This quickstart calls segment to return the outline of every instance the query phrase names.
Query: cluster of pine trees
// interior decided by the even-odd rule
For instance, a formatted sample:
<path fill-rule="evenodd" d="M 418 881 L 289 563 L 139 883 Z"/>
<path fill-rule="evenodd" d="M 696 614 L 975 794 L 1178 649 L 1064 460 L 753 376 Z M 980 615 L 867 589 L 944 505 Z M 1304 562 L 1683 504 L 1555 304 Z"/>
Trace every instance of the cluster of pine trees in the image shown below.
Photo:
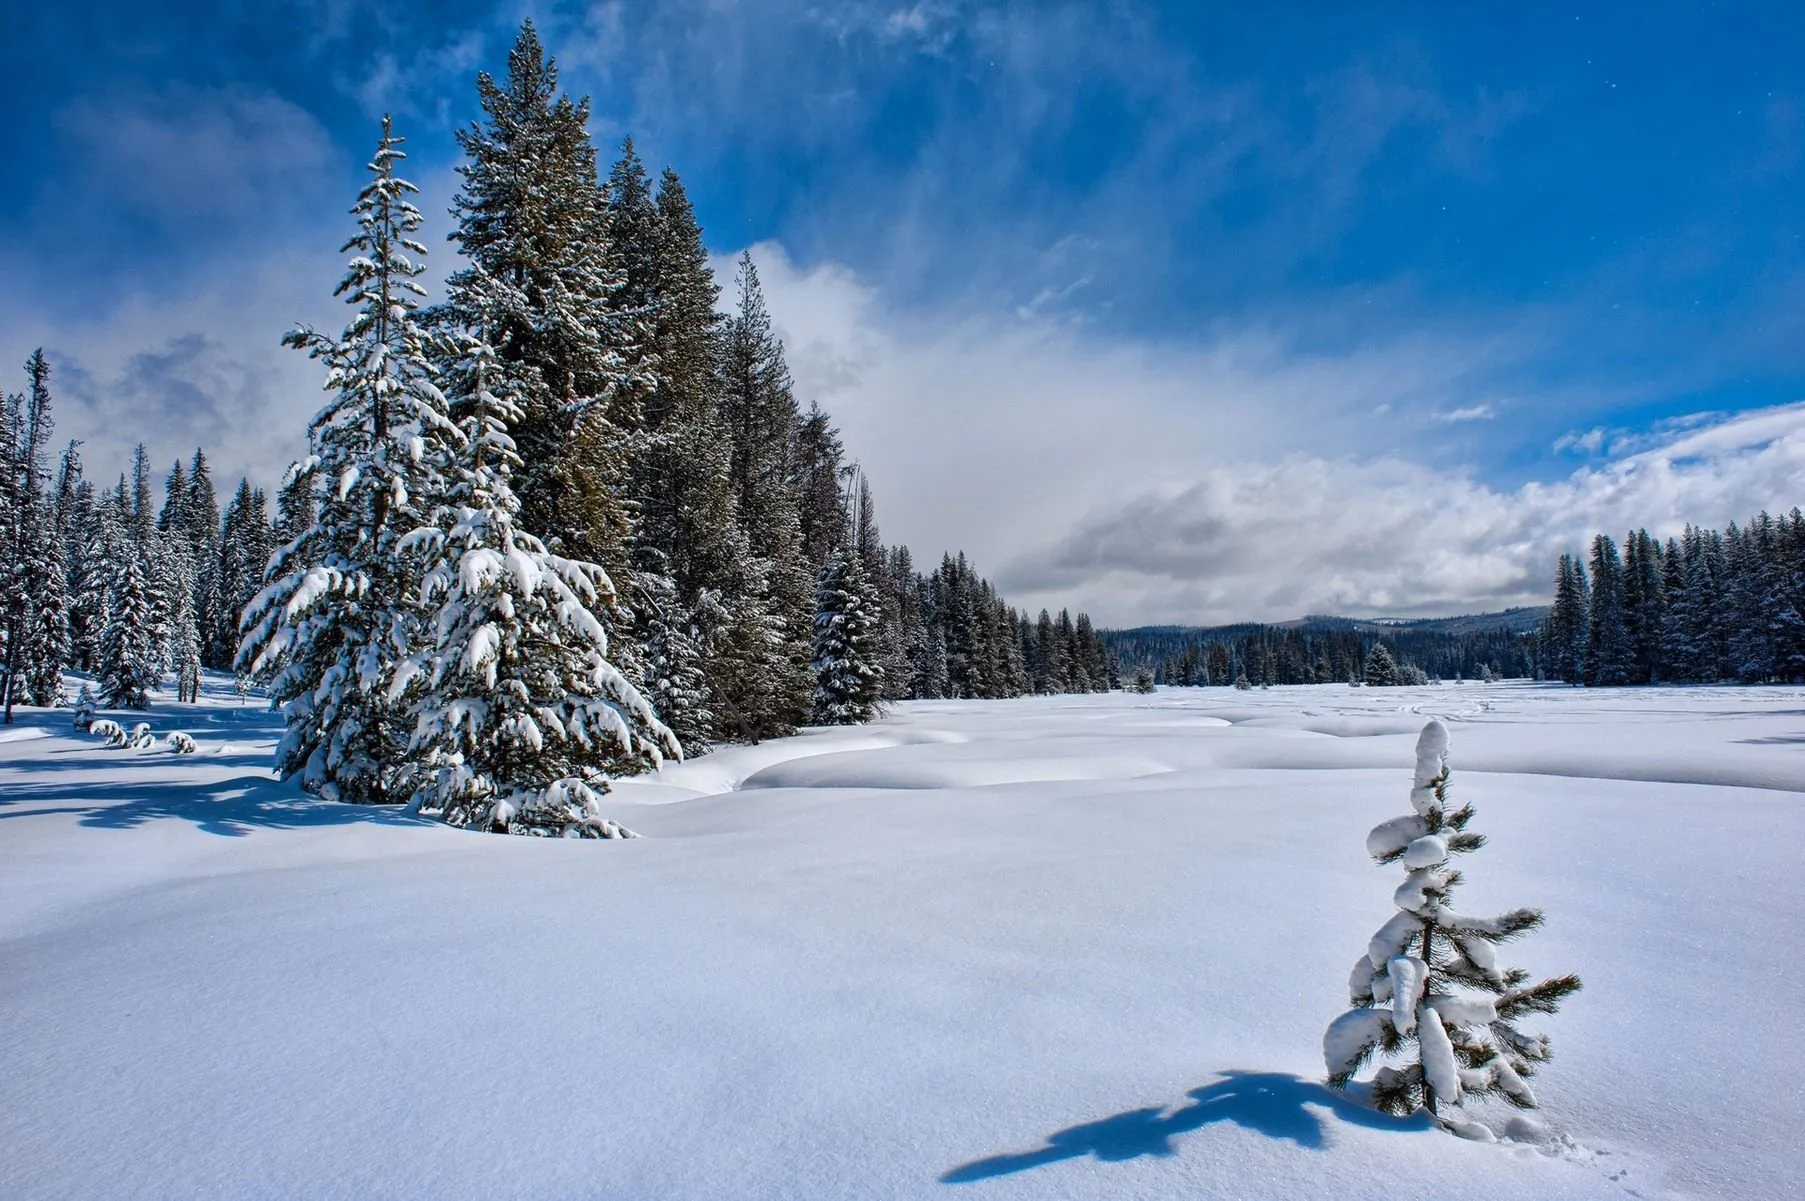
<path fill-rule="evenodd" d="M 339 290 L 355 314 L 341 335 L 298 329 L 286 341 L 324 364 L 329 399 L 309 427 L 309 454 L 287 473 L 272 524 L 265 495 L 243 483 L 222 516 L 203 453 L 172 470 L 154 520 L 149 467 L 140 449 L 130 482 L 100 494 L 83 482 L 73 444 L 54 489 L 45 483 L 49 366 L 34 356 L 32 388 L 8 407 L 5 533 L 7 694 L 51 704 L 61 668 L 94 671 L 110 704 L 137 705 L 173 671 L 186 698 L 204 665 L 263 682 L 288 723 L 277 766 L 323 796 L 355 801 L 415 801 L 462 824 L 558 833 L 617 834 L 594 810 L 600 780 L 723 741 L 758 741 L 812 722 L 868 721 L 886 699 L 997 696 L 1110 688 L 1114 666 L 1086 616 L 1018 614 L 960 555 L 918 574 L 906 548 L 883 545 L 868 484 L 820 408 L 800 411 L 749 254 L 740 260 L 734 306 L 724 315 L 694 213 L 673 170 L 652 184 L 630 141 L 604 178 L 587 131 L 588 104 L 565 95 L 529 21 L 512 50 L 505 80 L 477 79 L 483 119 L 460 133 L 462 185 L 453 202 L 460 262 L 438 304 L 426 303 L 415 188 L 397 174 L 402 142 L 385 120 Z M 55 567 L 78 575 L 74 604 L 35 584 Z"/>
<path fill-rule="evenodd" d="M 79 441 L 68 442 L 53 470 L 46 457 L 53 422 L 50 364 L 40 348 L 27 360 L 27 390 L 8 396 L 0 426 L 0 552 L 7 570 L 3 623 L 5 710 L 9 721 L 14 703 L 63 704 L 62 671 L 73 669 L 93 674 L 106 704 L 141 708 L 167 675 L 174 675 L 181 699 L 195 699 L 201 668 L 229 668 L 237 646 L 239 612 L 263 584 L 264 567 L 277 536 L 268 519 L 266 496 L 243 481 L 222 515 L 204 452 L 197 450 L 189 463 L 176 462 L 165 482 L 160 508 L 144 446 L 136 447 L 129 476 L 122 475 L 115 486 L 99 488 L 84 477 Z"/>
<path fill-rule="evenodd" d="M 1773 682 L 1805 680 L 1805 519 L 1796 508 L 1779 519 L 1762 512 L 1740 528 L 1733 522 L 1723 531 L 1690 526 L 1664 543 L 1640 529 L 1626 537 L 1623 553 L 1609 535 L 1595 535 L 1587 562 L 1564 554 L 1557 565 L 1554 601 L 1537 639 L 1543 677 L 1591 686 L 1655 683 Z"/>
<path fill-rule="evenodd" d="M 1434 679 L 1478 679 L 1528 677 L 1535 673 L 1535 639 L 1504 628 L 1457 633 L 1404 629 L 1377 635 L 1343 619 L 1314 619 L 1298 626 L 1240 625 L 1204 629 L 1156 628 L 1109 632 L 1106 637 L 1113 658 L 1123 664 L 1151 665 L 1156 682 L 1175 685 L 1233 685 L 1244 682 L 1249 686 L 1352 682 L 1378 686 L 1419 683 Z"/>
<path fill-rule="evenodd" d="M 411 186 L 395 174 L 401 145 L 388 126 L 356 210 L 361 229 L 341 292 L 359 313 L 340 338 L 299 330 L 289 340 L 325 363 L 331 401 L 310 428 L 311 456 L 296 468 L 318 507 L 312 525 L 271 559 L 271 584 L 247 609 L 240 665 L 265 680 L 290 721 L 278 766 L 324 795 L 363 801 L 427 796 L 426 806 L 468 824 L 593 833 L 595 781 L 725 741 L 759 741 L 809 722 L 864 722 L 889 697 L 1014 695 L 1042 678 L 1068 688 L 1108 684 L 1100 645 L 1082 618 L 1042 640 L 961 558 L 924 577 L 880 538 L 869 488 L 823 411 L 800 411 L 749 254 L 739 261 L 736 304 L 723 316 L 694 213 L 673 170 L 652 185 L 630 142 L 604 179 L 587 135 L 587 103 L 559 94 L 556 73 L 528 22 L 511 53 L 506 81 L 478 77 L 483 121 L 460 134 L 463 185 L 453 204 L 462 259 L 440 304 L 425 306 Z"/>

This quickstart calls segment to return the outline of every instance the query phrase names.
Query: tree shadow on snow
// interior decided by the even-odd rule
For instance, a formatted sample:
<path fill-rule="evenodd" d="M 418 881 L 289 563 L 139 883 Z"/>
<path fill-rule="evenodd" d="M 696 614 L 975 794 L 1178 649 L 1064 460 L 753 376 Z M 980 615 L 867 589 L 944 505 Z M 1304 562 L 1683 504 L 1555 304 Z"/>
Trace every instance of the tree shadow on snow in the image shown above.
<path fill-rule="evenodd" d="M 369 806 L 321 802 L 302 793 L 294 786 L 273 780 L 266 772 L 262 774 L 238 776 L 209 783 L 136 781 L 55 785 L 21 784 L 7 788 L 7 803 L 32 804 L 32 808 L 0 808 L 0 819 L 63 813 L 80 813 L 79 824 L 91 828 L 132 829 L 156 819 L 173 818 L 188 821 L 204 832 L 225 837 L 241 837 L 257 829 L 293 829 L 359 824 L 420 825 L 424 819 L 406 817 L 398 806 Z"/>
<path fill-rule="evenodd" d="M 1341 1121 L 1372 1128 L 1402 1132 L 1430 1129 L 1427 1118 L 1399 1119 L 1374 1111 L 1323 1085 L 1284 1073 L 1228 1071 L 1215 1083 L 1189 1091 L 1190 1104 L 1176 1108 L 1148 1107 L 1065 1128 L 1048 1136 L 1044 1148 L 999 1155 L 957 1166 L 940 1176 L 941 1183 L 967 1183 L 1020 1172 L 1053 1163 L 1090 1156 L 1105 1162 L 1122 1162 L 1146 1156 L 1166 1157 L 1176 1154 L 1172 1139 L 1217 1122 L 1230 1122 L 1274 1139 L 1292 1142 L 1302 1149 L 1321 1150 L 1327 1146 L 1324 1120 L 1311 1107 L 1326 1109 Z"/>
<path fill-rule="evenodd" d="M 33 757 L 6 762 L 3 767 L 8 774 L 52 774 L 99 766 L 165 767 L 170 766 L 189 766 L 213 768 L 269 769 L 273 754 L 267 747 L 243 750 L 226 750 L 204 746 L 201 751 L 191 756 L 177 757 L 161 746 L 145 750 L 107 747 L 96 744 L 53 749 Z"/>

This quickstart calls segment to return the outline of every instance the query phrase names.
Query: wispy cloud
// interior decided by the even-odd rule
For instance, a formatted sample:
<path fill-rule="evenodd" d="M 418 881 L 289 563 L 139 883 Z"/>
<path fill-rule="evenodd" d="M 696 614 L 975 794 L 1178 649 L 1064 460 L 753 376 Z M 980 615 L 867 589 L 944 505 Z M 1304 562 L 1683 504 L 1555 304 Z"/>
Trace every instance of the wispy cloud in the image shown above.
<path fill-rule="evenodd" d="M 1493 406 L 1487 402 L 1438 412 L 1431 415 L 1433 420 L 1446 424 L 1456 424 L 1489 420 L 1496 416 Z"/>
<path fill-rule="evenodd" d="M 204 228 L 216 235 L 264 230 L 304 214 L 332 196 L 331 181 L 347 174 L 328 133 L 311 113 L 271 92 L 241 87 L 203 88 L 175 85 L 157 92 L 129 91 L 76 99 L 59 112 L 55 124 L 67 147 L 70 172 L 42 195 L 39 215 L 66 221 L 73 215 L 92 214 L 104 203 L 115 215 L 120 208 L 164 231 Z"/>
<path fill-rule="evenodd" d="M 1595 427 L 1584 432 L 1572 431 L 1562 435 L 1553 445 L 1553 450 L 1557 453 L 1570 452 L 1596 456 L 1603 449 L 1606 433 L 1604 427 Z"/>
<path fill-rule="evenodd" d="M 1497 491 L 1462 473 L 1387 456 L 1369 459 L 1290 456 L 1275 462 L 1242 462 L 1215 469 L 1188 486 L 1139 491 L 1129 499 L 1093 510 L 1070 532 L 1015 559 L 1001 577 L 1023 596 L 1082 594 L 1117 623 L 1282 619 L 1314 612 L 1432 614 L 1546 602 L 1554 559 L 1563 550 L 1581 550 L 1591 534 L 1646 526 L 1658 535 L 1675 535 L 1685 521 L 1716 525 L 1796 504 L 1798 479 L 1805 478 L 1805 404 L 1751 412 L 1670 436 L 1658 445 L 1556 480 Z"/>
<path fill-rule="evenodd" d="M 1148 598 L 1123 589 L 1102 560 L 1083 570 L 1090 542 L 1064 540 L 1082 522 L 1105 542 L 1149 543 L 1154 516 L 1184 517 L 1146 499 L 1183 495 L 1201 479 L 1233 479 L 1251 463 L 1330 463 L 1318 485 L 1365 489 L 1367 481 L 1333 466 L 1337 461 L 1384 462 L 1406 445 L 1430 493 L 1439 494 L 1465 476 L 1462 444 L 1437 417 L 1451 411 L 1450 399 L 1479 392 L 1520 394 L 1511 377 L 1538 348 L 1532 333 L 1427 326 L 1380 341 L 1327 349 L 1302 343 L 1283 329 L 1260 324 L 1217 327 L 1187 344 L 1123 338 L 1043 314 L 923 313 L 893 309 L 878 291 L 841 264 L 798 265 L 773 243 L 753 247 L 803 401 L 819 398 L 842 425 L 850 452 L 862 458 L 877 488 L 886 534 L 930 556 L 962 547 L 1032 602 L 1082 604 L 1113 621 L 1148 612 Z M 1319 489 L 1287 486 L 1267 489 L 1261 499 L 1290 514 Z M 1280 580 L 1293 565 L 1275 560 L 1268 579 Z M 1125 526 L 1099 525 L 1099 514 L 1120 516 Z M 1351 495 L 1349 512 L 1364 511 L 1362 497 Z M 1238 520 L 1255 521 L 1248 506 L 1237 506 Z M 729 279 L 731 263 L 723 257 L 716 268 Z"/>

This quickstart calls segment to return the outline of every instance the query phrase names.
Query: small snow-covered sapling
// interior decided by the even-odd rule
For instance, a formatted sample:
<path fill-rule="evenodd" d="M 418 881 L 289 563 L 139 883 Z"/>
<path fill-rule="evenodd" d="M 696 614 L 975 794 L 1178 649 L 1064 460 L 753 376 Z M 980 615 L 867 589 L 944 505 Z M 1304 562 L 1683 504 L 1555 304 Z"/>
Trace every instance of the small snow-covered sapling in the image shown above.
<path fill-rule="evenodd" d="M 91 722 L 87 732 L 106 740 L 108 747 L 123 746 L 127 738 L 126 730 L 117 722 L 110 719 L 99 719 Z"/>
<path fill-rule="evenodd" d="M 155 738 L 148 723 L 140 722 L 134 725 L 130 733 L 125 740 L 124 745 L 132 749 L 149 749 L 155 745 Z"/>
<path fill-rule="evenodd" d="M 85 682 L 81 688 L 74 707 L 73 722 L 74 727 L 85 732 L 90 730 L 98 703 L 91 687 Z"/>
<path fill-rule="evenodd" d="M 1539 927 L 1544 919 L 1539 910 L 1524 908 L 1486 919 L 1463 914 L 1450 907 L 1449 897 L 1462 875 L 1448 864 L 1452 856 L 1478 850 L 1486 839 L 1470 829 L 1473 806 L 1448 809 L 1447 728 L 1431 720 L 1418 738 L 1411 813 L 1382 823 L 1368 834 L 1367 849 L 1379 864 L 1400 863 L 1408 874 L 1393 896 L 1398 911 L 1373 937 L 1349 978 L 1351 1009 L 1330 1024 L 1323 1041 L 1329 1084 L 1343 1089 L 1375 1054 L 1395 1061 L 1376 1070 L 1369 1084 L 1375 1107 L 1402 1116 L 1425 1108 L 1441 1126 L 1465 1137 L 1491 1140 L 1492 1130 L 1459 1109 L 1466 1098 L 1495 1096 L 1522 1110 L 1536 1107 L 1527 1079 L 1551 1054 L 1546 1036 L 1521 1033 L 1516 1024 L 1524 1015 L 1555 1012 L 1562 1000 L 1582 986 L 1577 976 L 1565 975 L 1529 985 L 1527 972 L 1497 966 L 1495 947 Z"/>
<path fill-rule="evenodd" d="M 164 742 L 167 749 L 174 753 L 181 754 L 192 754 L 197 750 L 196 743 L 190 735 L 179 731 L 173 731 L 164 736 Z"/>

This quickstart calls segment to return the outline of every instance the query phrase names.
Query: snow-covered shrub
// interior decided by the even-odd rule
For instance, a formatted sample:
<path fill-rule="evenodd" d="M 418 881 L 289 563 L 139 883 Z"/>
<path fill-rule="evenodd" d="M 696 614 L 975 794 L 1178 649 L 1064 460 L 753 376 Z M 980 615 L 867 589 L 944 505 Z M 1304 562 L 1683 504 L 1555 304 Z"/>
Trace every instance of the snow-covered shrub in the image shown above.
<path fill-rule="evenodd" d="M 117 722 L 110 719 L 99 719 L 89 722 L 88 732 L 98 737 L 105 739 L 108 746 L 121 746 L 125 744 L 127 737 L 126 731 Z"/>
<path fill-rule="evenodd" d="M 1393 1059 L 1370 1079 L 1371 1099 L 1380 1110 L 1401 1115 L 1426 1108 L 1443 1127 L 1470 1138 L 1492 1139 L 1491 1129 L 1459 1110 L 1465 1098 L 1495 1096 L 1519 1108 L 1533 1108 L 1536 1101 L 1526 1079 L 1551 1053 L 1546 1036 L 1523 1034 L 1515 1023 L 1525 1015 L 1551 1012 L 1582 985 L 1570 974 L 1526 986 L 1527 972 L 1497 966 L 1496 946 L 1539 927 L 1543 919 L 1540 910 L 1524 908 L 1483 919 L 1453 910 L 1448 899 L 1462 874 L 1448 865 L 1451 856 L 1479 850 L 1486 839 L 1468 828 L 1475 813 L 1471 805 L 1448 810 L 1447 728 L 1431 720 L 1418 738 L 1411 813 L 1382 823 L 1368 834 L 1367 849 L 1379 864 L 1401 863 L 1407 875 L 1393 897 L 1399 911 L 1376 932 L 1348 979 L 1352 1008 L 1330 1024 L 1323 1041 L 1329 1084 L 1343 1089 L 1374 1055 Z"/>
<path fill-rule="evenodd" d="M 84 683 L 77 698 L 73 713 L 73 726 L 78 730 L 90 732 L 98 702 L 89 684 Z"/>
<path fill-rule="evenodd" d="M 1237 675 L 1233 683 L 1234 688 L 1238 690 L 1252 690 L 1252 684 L 1246 675 L 1244 671 Z"/>
<path fill-rule="evenodd" d="M 1406 662 L 1398 666 L 1397 671 L 1398 684 L 1409 686 L 1424 686 L 1430 682 L 1427 673 L 1420 667 L 1413 663 Z"/>
<path fill-rule="evenodd" d="M 1150 694 L 1156 691 L 1155 674 L 1150 665 L 1142 664 L 1136 670 L 1128 685 L 1129 691 L 1141 694 Z"/>
<path fill-rule="evenodd" d="M 196 744 L 191 736 L 183 732 L 173 731 L 164 736 L 164 742 L 167 749 L 174 753 L 181 754 L 191 754 L 196 752 Z"/>
<path fill-rule="evenodd" d="M 155 738 L 148 723 L 140 722 L 135 724 L 124 742 L 125 746 L 132 749 L 149 749 L 155 745 Z"/>

